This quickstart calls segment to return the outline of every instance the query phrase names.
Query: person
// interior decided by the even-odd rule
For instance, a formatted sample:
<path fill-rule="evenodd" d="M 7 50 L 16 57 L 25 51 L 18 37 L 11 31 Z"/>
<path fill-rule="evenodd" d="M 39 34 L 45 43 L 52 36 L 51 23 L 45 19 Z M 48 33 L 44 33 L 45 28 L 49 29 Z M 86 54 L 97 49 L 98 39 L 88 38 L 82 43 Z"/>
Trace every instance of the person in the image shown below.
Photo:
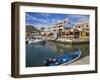
<path fill-rule="evenodd" d="M 53 60 L 50 58 L 47 60 L 50 62 Z"/>
<path fill-rule="evenodd" d="M 55 62 L 57 60 L 55 58 L 51 61 Z"/>
<path fill-rule="evenodd" d="M 48 66 L 50 65 L 48 64 L 50 64 L 52 59 L 47 59 L 45 65 Z"/>

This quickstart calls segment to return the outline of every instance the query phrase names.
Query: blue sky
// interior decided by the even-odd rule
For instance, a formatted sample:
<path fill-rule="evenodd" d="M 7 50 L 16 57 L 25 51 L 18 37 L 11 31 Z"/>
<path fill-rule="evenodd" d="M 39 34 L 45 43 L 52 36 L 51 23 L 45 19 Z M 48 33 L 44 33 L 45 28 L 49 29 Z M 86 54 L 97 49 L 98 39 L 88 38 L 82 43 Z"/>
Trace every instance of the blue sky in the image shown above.
<path fill-rule="evenodd" d="M 40 29 L 42 27 L 46 27 L 47 28 L 53 26 L 55 25 L 53 24 L 60 22 L 58 21 L 63 20 L 67 18 L 69 19 L 70 23 L 66 23 L 65 26 L 72 27 L 73 26 L 78 22 L 89 22 L 89 15 L 85 15 L 73 14 L 65 14 L 51 13 L 38 13 L 34 12 L 36 13 L 32 12 L 26 12 L 25 16 L 26 20 L 25 19 L 26 25 L 32 25 Z"/>

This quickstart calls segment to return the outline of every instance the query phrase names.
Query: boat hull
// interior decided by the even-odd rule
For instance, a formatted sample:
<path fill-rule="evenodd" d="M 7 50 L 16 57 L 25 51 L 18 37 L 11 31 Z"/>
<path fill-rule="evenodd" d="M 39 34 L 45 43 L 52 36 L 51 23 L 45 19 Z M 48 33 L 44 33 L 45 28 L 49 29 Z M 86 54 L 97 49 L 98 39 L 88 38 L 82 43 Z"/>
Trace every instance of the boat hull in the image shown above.
<path fill-rule="evenodd" d="M 79 50 L 75 51 L 77 52 L 71 53 L 67 53 L 61 56 L 59 56 L 57 57 L 46 61 L 46 65 L 49 66 L 53 66 L 66 65 L 71 63 L 76 60 L 80 58 L 81 54 L 81 51 Z"/>
<path fill-rule="evenodd" d="M 32 44 L 42 44 L 46 42 L 45 40 L 31 40 L 27 43 Z"/>

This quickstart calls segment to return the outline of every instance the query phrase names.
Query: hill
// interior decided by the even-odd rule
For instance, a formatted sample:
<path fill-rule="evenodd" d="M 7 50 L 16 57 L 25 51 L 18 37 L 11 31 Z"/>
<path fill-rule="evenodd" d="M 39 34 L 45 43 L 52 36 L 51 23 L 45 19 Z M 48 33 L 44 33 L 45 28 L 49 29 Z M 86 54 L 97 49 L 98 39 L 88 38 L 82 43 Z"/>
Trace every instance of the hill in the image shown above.
<path fill-rule="evenodd" d="M 29 33 L 35 33 L 40 31 L 35 27 L 31 25 L 26 25 L 26 32 Z"/>

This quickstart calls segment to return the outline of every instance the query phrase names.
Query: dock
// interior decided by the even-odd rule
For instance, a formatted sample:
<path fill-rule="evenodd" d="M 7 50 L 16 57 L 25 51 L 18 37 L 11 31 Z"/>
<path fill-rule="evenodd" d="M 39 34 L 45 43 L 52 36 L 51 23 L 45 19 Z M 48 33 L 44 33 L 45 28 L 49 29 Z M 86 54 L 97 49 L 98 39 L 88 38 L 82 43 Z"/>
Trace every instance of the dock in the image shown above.
<path fill-rule="evenodd" d="M 61 43 L 68 43 L 72 44 L 75 43 L 73 44 L 78 43 L 89 43 L 89 38 L 60 38 L 56 39 L 50 38 L 45 38 L 49 41 Z"/>

